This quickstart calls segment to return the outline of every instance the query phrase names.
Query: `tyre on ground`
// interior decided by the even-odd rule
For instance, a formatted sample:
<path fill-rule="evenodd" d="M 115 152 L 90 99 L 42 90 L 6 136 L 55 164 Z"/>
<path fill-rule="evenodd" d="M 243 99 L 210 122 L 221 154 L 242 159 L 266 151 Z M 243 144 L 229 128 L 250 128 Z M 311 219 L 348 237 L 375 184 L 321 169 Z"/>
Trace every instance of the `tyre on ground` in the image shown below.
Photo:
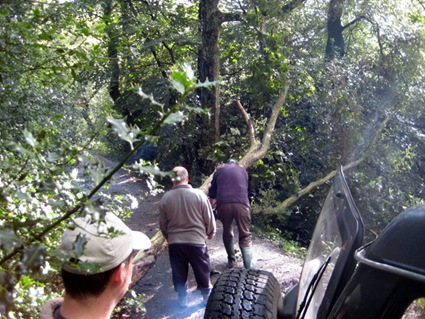
<path fill-rule="evenodd" d="M 261 270 L 249 270 L 236 268 L 225 271 L 216 282 L 212 290 L 207 303 L 204 318 L 206 319 L 276 319 L 280 317 L 283 312 L 283 299 L 279 283 L 273 274 L 267 271 Z"/>

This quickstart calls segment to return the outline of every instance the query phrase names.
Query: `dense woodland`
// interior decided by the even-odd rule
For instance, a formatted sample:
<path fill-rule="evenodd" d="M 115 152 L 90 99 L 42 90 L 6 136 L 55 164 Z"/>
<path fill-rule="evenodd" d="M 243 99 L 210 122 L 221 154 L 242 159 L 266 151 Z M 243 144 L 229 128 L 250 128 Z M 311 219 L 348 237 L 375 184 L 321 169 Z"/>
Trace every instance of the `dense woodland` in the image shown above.
<path fill-rule="evenodd" d="M 424 82 L 425 72 L 425 2 L 421 0 L 243 0 L 237 1 L 195 0 L 43 0 L 21 1 L 3 0 L 0 5 L 0 243 L 0 312 L 11 318 L 36 318 L 35 311 L 45 300 L 61 292 L 49 279 L 59 268 L 59 257 L 54 253 L 61 231 L 75 213 L 94 217 L 104 209 L 112 209 L 123 217 L 131 213 L 131 197 L 110 197 L 104 191 L 117 170 L 107 171 L 94 157 L 100 154 L 145 177 L 150 189 L 149 194 L 141 194 L 140 200 L 167 187 L 166 173 L 175 165 L 187 166 L 195 187 L 205 187 L 216 166 L 230 158 L 237 158 L 250 174 L 250 192 L 255 226 L 303 246 L 307 245 L 318 214 L 336 170 L 342 165 L 367 229 L 366 240 L 372 240 L 392 218 L 407 208 L 422 201 L 424 196 L 425 146 Z"/>

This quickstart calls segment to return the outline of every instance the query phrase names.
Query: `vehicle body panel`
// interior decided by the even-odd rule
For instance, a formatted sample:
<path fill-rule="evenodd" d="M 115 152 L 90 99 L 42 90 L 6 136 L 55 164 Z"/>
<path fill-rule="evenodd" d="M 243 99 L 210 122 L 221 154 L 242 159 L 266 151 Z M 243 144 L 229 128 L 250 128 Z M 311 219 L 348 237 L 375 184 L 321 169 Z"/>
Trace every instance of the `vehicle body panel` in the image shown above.
<path fill-rule="evenodd" d="M 361 247 L 364 230 L 363 223 L 341 169 L 335 178 L 319 216 L 303 268 L 298 286 L 293 287 L 284 298 L 284 319 L 305 318 L 327 319 L 376 318 L 394 319 L 402 317 L 407 307 L 416 299 L 425 297 L 425 203 L 409 209 L 393 220 L 373 242 Z"/>

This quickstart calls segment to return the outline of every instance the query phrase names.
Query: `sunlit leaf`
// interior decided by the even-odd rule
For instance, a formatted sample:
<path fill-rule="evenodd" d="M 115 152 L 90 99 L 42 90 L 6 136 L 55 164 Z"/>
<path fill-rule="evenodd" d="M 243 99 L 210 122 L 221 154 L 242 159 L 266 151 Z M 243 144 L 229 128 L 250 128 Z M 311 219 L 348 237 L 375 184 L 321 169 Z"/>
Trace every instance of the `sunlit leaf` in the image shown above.
<path fill-rule="evenodd" d="M 133 127 L 129 127 L 126 122 L 122 119 L 118 118 L 118 119 L 110 117 L 109 116 L 108 121 L 112 125 L 113 129 L 118 135 L 120 138 L 126 141 L 130 144 L 131 149 L 133 149 L 133 145 L 136 141 L 137 136 L 140 132 L 139 128 L 135 126 Z"/>
<path fill-rule="evenodd" d="M 164 123 L 167 124 L 175 124 L 180 122 L 184 120 L 186 117 L 184 113 L 180 111 L 173 113 L 169 115 L 168 116 L 165 120 Z"/>
<path fill-rule="evenodd" d="M 25 129 L 24 134 L 25 139 L 30 146 L 35 147 L 35 146 L 37 142 L 32 133 L 26 130 Z"/>
<path fill-rule="evenodd" d="M 186 91 L 184 83 L 181 81 L 179 81 L 180 77 L 177 77 L 182 74 L 177 74 L 175 73 L 173 74 L 177 76 L 176 77 L 171 81 L 172 85 L 179 93 L 184 94 Z"/>
<path fill-rule="evenodd" d="M 190 64 L 186 63 L 185 62 L 179 70 L 178 68 L 173 70 L 171 76 L 171 83 L 172 85 L 179 93 L 184 94 L 190 91 L 195 88 L 195 79 L 194 72 Z"/>
<path fill-rule="evenodd" d="M 151 103 L 151 104 L 160 106 L 162 109 L 164 105 L 161 103 L 155 100 L 153 94 L 149 94 L 149 95 L 143 92 L 142 88 L 140 87 L 138 91 L 138 93 L 141 97 L 145 99 L 149 99 Z"/>
<path fill-rule="evenodd" d="M 192 67 L 189 63 L 183 63 L 182 68 L 183 72 L 185 73 L 186 77 L 187 80 L 191 81 L 195 79 L 195 74 Z"/>
<path fill-rule="evenodd" d="M 48 156 L 47 159 L 49 162 L 53 162 L 57 161 L 61 159 L 61 156 L 55 152 L 48 152 Z"/>
<path fill-rule="evenodd" d="M 77 258 L 83 255 L 85 248 L 88 242 L 88 241 L 85 235 L 78 234 L 73 244 L 73 252 L 76 258 Z"/>
<path fill-rule="evenodd" d="M 204 87 L 209 87 L 217 85 L 220 82 L 218 81 L 211 81 L 207 80 L 203 82 L 198 82 L 196 85 L 197 88 Z"/>

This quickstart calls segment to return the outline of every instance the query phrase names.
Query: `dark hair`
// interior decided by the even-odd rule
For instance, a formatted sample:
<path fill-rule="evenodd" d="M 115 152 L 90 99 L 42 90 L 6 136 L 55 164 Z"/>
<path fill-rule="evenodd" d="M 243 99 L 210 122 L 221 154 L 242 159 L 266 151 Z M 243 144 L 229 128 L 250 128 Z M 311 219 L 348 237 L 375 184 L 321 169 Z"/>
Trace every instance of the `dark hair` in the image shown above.
<path fill-rule="evenodd" d="M 80 274 L 74 274 L 67 271 L 63 269 L 61 271 L 62 278 L 66 293 L 73 298 L 81 300 L 85 299 L 91 296 L 98 296 L 104 292 L 109 282 L 112 275 L 122 263 L 124 263 L 128 264 L 138 251 L 133 251 L 124 261 L 114 268 L 104 272 L 93 274 L 84 275 Z"/>

